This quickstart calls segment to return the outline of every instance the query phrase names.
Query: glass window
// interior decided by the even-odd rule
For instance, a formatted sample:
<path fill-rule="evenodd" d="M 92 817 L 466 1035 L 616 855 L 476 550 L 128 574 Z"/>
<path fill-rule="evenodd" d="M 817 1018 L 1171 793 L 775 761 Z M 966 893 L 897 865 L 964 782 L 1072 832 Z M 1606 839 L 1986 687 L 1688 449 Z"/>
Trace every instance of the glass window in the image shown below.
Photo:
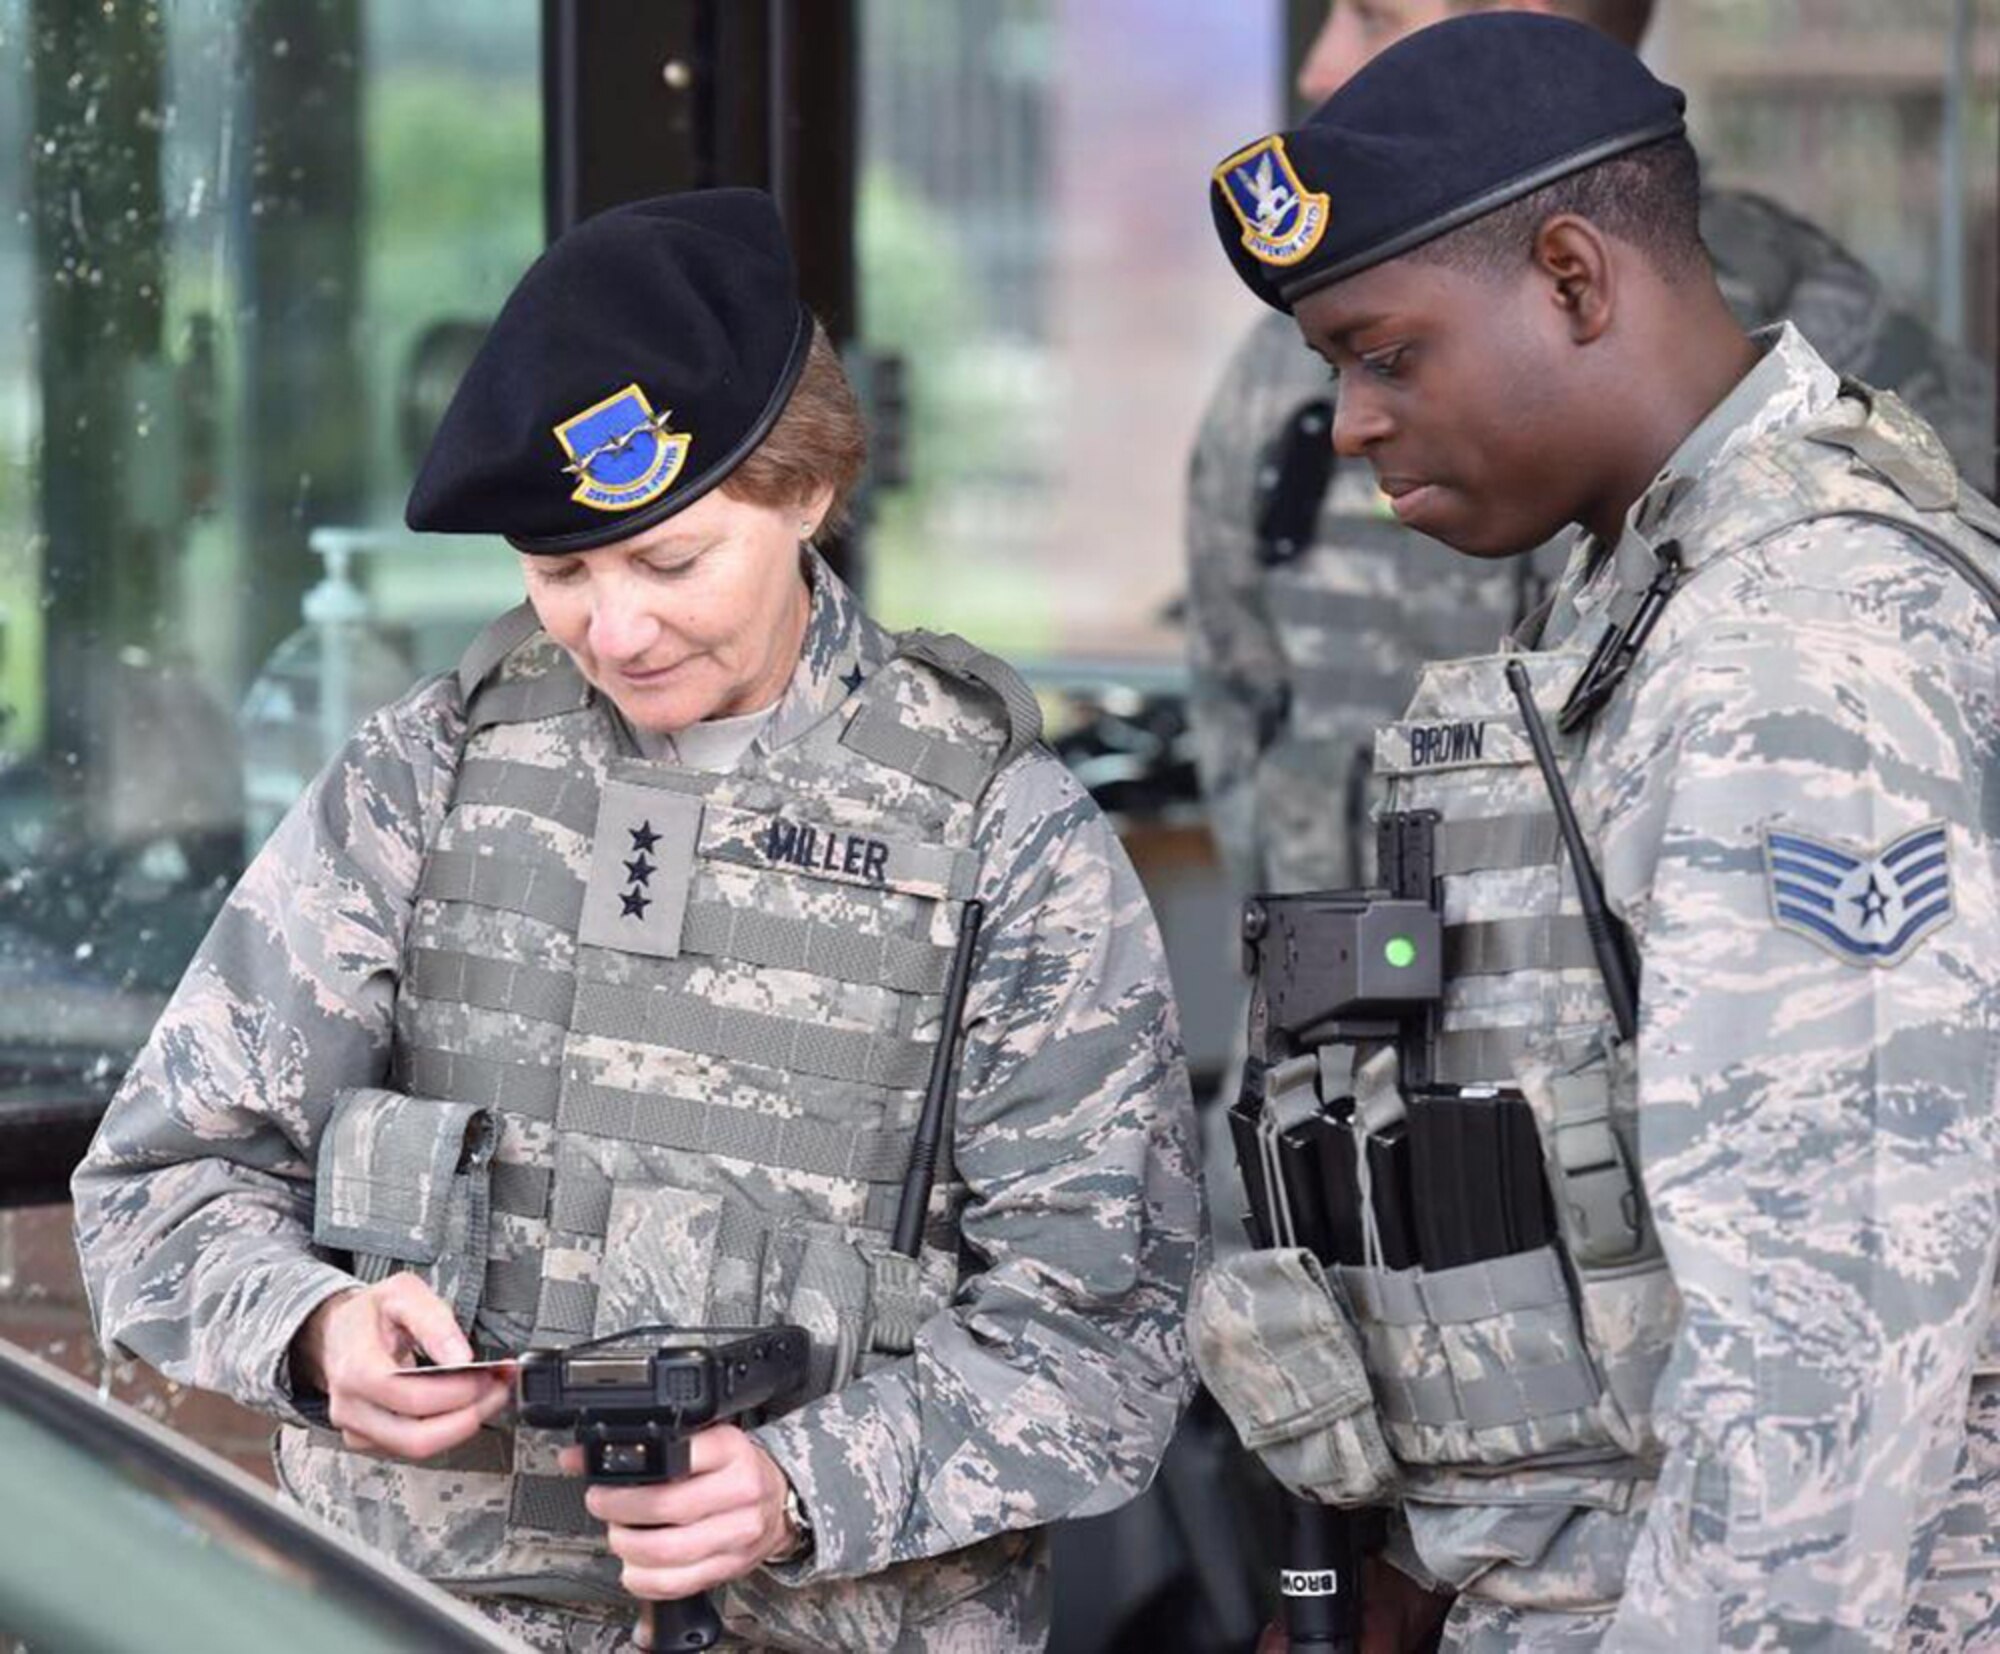
<path fill-rule="evenodd" d="M 1992 487 L 1997 189 L 2000 172 L 2000 0 L 1675 0 L 1660 4 L 1647 56 L 1690 95 L 1690 124 L 1711 190 L 1760 196 L 1803 224 L 1739 213 L 1717 259 L 1746 287 L 1796 293 L 1802 314 L 1817 318 L 1817 343 L 1840 367 L 1902 393 L 1938 426 L 1963 468 L 1985 487 Z"/>
<path fill-rule="evenodd" d="M 487 543 L 411 556 L 398 522 L 412 458 L 482 327 L 541 241 L 539 7 L 535 0 L 175 0 L 175 4 L 0 0 L 0 138 L 30 165 L 0 172 L 0 1096 L 99 1098 L 113 1085 L 246 858 L 352 723 L 424 671 L 446 664 L 481 622 L 519 595 L 511 556 Z"/>
<path fill-rule="evenodd" d="M 903 357 L 910 411 L 910 483 L 879 493 L 867 550 L 870 606 L 888 624 L 956 628 L 1013 657 L 1095 654 L 1178 658 L 1181 642 L 1166 613 L 1182 584 L 1181 505 L 1186 458 L 1203 399 L 1255 308 L 1217 253 L 1203 184 L 1214 161 L 1277 117 L 1283 80 L 1281 8 L 1223 0 L 1107 0 L 1065 5 L 1039 0 L 942 7 L 929 0 L 863 0 L 858 256 L 864 345 Z"/>

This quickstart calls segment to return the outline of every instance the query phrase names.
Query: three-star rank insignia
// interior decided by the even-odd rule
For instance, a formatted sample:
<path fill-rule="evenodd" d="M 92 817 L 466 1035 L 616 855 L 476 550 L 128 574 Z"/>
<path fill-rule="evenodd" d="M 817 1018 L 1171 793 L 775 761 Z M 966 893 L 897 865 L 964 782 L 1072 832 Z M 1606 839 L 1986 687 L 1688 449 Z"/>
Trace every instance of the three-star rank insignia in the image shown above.
<path fill-rule="evenodd" d="M 702 816 L 700 799 L 616 780 L 606 781 L 600 800 L 578 939 L 587 945 L 668 958 L 679 955 L 688 892 L 692 879 Z"/>
<path fill-rule="evenodd" d="M 646 889 L 656 869 L 655 864 L 647 859 L 647 852 L 657 845 L 659 836 L 648 819 L 640 827 L 626 829 L 637 855 L 624 863 L 629 886 L 621 895 L 621 917 L 642 919 L 652 900 Z"/>
<path fill-rule="evenodd" d="M 569 459 L 562 471 L 576 479 L 571 499 L 590 508 L 608 512 L 629 511 L 659 498 L 672 486 L 684 466 L 693 439 L 690 433 L 669 430 L 671 409 L 656 415 L 643 391 L 635 382 L 554 426 L 553 432 Z"/>
<path fill-rule="evenodd" d="M 1922 940 L 1951 920 L 1954 913 L 1947 827 L 1938 821 L 1913 830 L 1876 851 L 1858 850 L 1791 829 L 1767 829 L 1763 842 L 1771 911 L 1778 924 L 1816 942 L 1849 964 L 1889 967 L 1903 961 Z"/>
<path fill-rule="evenodd" d="M 1329 195 L 1307 191 L 1291 163 L 1281 135 L 1272 135 L 1235 153 L 1217 167 L 1213 175 L 1242 226 L 1242 244 L 1253 257 L 1269 265 L 1291 266 L 1308 257 L 1318 245 L 1330 220 Z"/>

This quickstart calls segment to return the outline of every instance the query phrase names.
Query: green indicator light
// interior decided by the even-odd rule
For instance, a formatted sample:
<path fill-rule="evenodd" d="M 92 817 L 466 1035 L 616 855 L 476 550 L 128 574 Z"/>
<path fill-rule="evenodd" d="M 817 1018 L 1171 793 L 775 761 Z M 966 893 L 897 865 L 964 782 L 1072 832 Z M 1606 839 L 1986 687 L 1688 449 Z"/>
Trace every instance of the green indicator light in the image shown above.
<path fill-rule="evenodd" d="M 1415 963 L 1417 956 L 1417 947 L 1409 937 L 1398 936 L 1390 939 L 1385 945 L 1385 958 L 1392 967 L 1399 969 L 1407 968 Z"/>

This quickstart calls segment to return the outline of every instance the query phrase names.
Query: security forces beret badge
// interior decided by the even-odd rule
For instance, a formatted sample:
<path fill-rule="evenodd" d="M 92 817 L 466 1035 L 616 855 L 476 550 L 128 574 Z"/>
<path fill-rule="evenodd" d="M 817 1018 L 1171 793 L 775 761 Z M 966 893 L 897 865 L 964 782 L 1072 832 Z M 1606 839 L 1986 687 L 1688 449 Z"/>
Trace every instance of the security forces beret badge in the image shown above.
<path fill-rule="evenodd" d="M 524 554 L 564 556 L 630 539 L 693 504 L 755 453 L 789 405 L 816 338 L 775 202 L 764 192 L 734 188 L 688 192 L 622 204 L 585 219 L 558 236 L 517 282 L 464 373 L 411 489 L 405 520 L 417 532 L 498 534 Z"/>
<path fill-rule="evenodd" d="M 1484 11 L 1419 28 L 1376 55 L 1296 127 L 1264 137 L 1230 155 L 1210 175 L 1209 204 L 1218 239 L 1238 277 L 1267 305 L 1289 311 L 1314 291 L 1394 259 L 1576 172 L 1684 132 L 1684 97 L 1602 30 L 1570 18 Z M 1323 190 L 1337 181 L 1342 210 L 1332 215 Z"/>
<path fill-rule="evenodd" d="M 1929 935 L 1950 921 L 1954 913 L 1947 831 L 1943 822 L 1933 822 L 1907 833 L 1875 852 L 1858 850 L 1794 830 L 1767 829 L 1764 840 L 1766 872 L 1772 912 L 1777 923 L 1821 945 L 1848 964 L 1887 967 L 1900 963 Z"/>
<path fill-rule="evenodd" d="M 656 415 L 642 389 L 634 383 L 561 422 L 552 431 L 570 459 L 562 470 L 577 480 L 571 499 L 590 508 L 608 512 L 627 512 L 657 499 L 669 489 L 680 474 L 692 442 L 690 433 L 669 430 L 670 409 Z"/>
<path fill-rule="evenodd" d="M 1307 191 L 1288 157 L 1283 136 L 1273 134 L 1225 159 L 1212 174 L 1242 226 L 1242 245 L 1254 257 L 1267 264 L 1287 267 L 1309 256 L 1318 245 L 1330 219 L 1328 195 Z"/>

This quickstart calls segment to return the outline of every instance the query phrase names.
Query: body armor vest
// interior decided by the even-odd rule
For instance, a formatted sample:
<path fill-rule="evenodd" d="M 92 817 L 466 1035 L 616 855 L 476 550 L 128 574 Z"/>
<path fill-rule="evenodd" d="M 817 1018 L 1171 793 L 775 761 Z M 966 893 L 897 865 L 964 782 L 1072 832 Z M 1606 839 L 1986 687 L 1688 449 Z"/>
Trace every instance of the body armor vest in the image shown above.
<path fill-rule="evenodd" d="M 1341 1268 L 1342 1287 L 1358 1322 L 1387 1438 L 1417 1503 L 1626 1507 L 1659 1460 L 1650 1406 L 1678 1321 L 1678 1297 L 1650 1226 L 1638 1169 L 1634 1054 L 1619 1041 L 1541 774 L 1503 670 L 1511 659 L 1525 663 L 1566 776 L 1588 776 L 1594 723 L 1559 732 L 1559 712 L 1611 633 L 1629 629 L 1644 594 L 1621 589 L 1592 620 L 1551 650 L 1448 661 L 1426 669 L 1406 718 L 1380 731 L 1375 760 L 1389 809 L 1438 811 L 1437 871 L 1442 880 L 1445 985 L 1435 1059 L 1438 1082 L 1519 1087 L 1534 1110 L 1559 1238 L 1549 1247 L 1445 1271 Z M 1961 487 L 1935 436 L 1896 401 L 1850 384 L 1824 423 L 1757 440 L 1671 509 L 1683 585 L 1781 531 L 1821 517 L 1875 518 L 1895 525 L 1971 581 L 2000 618 L 2000 587 L 1993 580 L 2000 511 Z M 1754 465 L 1760 505 L 1747 512 L 1740 486 Z M 1496 1524 L 1536 1525 L 1494 1509 Z"/>
<path fill-rule="evenodd" d="M 422 869 L 404 948 L 392 1086 L 340 1098 L 320 1159 L 317 1239 L 351 1251 L 362 1279 L 416 1266 L 449 1299 L 482 1354 L 572 1342 L 642 1324 L 745 1326 L 791 1320 L 811 1334 L 810 1400 L 911 1349 L 916 1327 L 953 1297 L 962 1188 L 942 1166 L 918 1260 L 888 1244 L 939 1030 L 948 965 L 980 869 L 972 838 L 980 795 L 1040 730 L 1032 697 L 1006 667 L 955 639 L 912 633 L 856 692 L 795 738 L 718 776 L 632 757 L 621 728 L 559 650 L 517 610 L 467 656 L 467 734 L 451 803 Z M 618 1566 L 583 1507 L 581 1479 L 558 1473 L 556 1433 L 486 1431 L 446 1462 L 414 1467 L 346 1452 L 325 1432 L 284 1431 L 280 1473 L 306 1504 L 429 1578 L 454 1587 L 619 1605 Z M 787 1643 L 781 1627 L 813 1623 L 808 1599 L 861 1588 L 971 1592 L 1020 1557 L 1024 1536 L 1008 1535 L 946 1560 L 789 1592 L 753 1575 L 718 1598 L 726 1618 L 747 1613 L 779 1647 L 838 1642 L 837 1617 Z"/>
<path fill-rule="evenodd" d="M 1275 478 L 1260 507 L 1262 584 L 1272 632 L 1284 658 L 1287 703 L 1272 709 L 1272 737 L 1258 770 L 1257 819 L 1266 888 L 1283 891 L 1368 883 L 1373 875 L 1372 837 L 1365 829 L 1373 732 L 1382 718 L 1407 701 L 1418 662 L 1458 656 L 1514 625 L 1531 605 L 1536 585 L 1561 570 L 1548 548 L 1512 566 L 1484 567 L 1398 525 L 1366 465 L 1340 461 L 1303 479 L 1317 486 L 1304 505 L 1286 496 L 1303 485 L 1291 475 L 1306 448 L 1323 455 L 1331 416 L 1320 401 L 1304 404 L 1287 425 L 1268 468 Z M 1268 519 L 1287 512 L 1304 521 L 1274 528 Z"/>

